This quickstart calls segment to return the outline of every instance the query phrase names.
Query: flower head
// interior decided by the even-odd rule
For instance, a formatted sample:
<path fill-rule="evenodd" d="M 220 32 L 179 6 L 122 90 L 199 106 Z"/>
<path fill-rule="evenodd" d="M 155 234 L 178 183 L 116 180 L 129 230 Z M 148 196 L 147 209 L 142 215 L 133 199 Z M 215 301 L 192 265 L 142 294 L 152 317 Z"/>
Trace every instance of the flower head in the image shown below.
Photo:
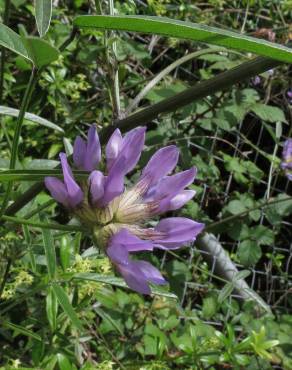
<path fill-rule="evenodd" d="M 114 131 L 105 148 L 105 159 L 106 165 L 98 169 L 101 159 L 101 149 L 95 126 L 90 126 L 87 142 L 80 138 L 75 139 L 73 161 L 76 168 L 89 171 L 88 181 L 77 183 L 74 178 L 64 153 L 60 153 L 64 182 L 56 178 L 46 177 L 45 183 L 52 196 L 59 202 L 70 209 L 81 222 L 89 228 L 97 245 L 103 248 L 117 270 L 123 277 L 130 288 L 144 294 L 151 294 L 149 283 L 161 285 L 167 283 L 160 272 L 148 262 L 132 259 L 131 254 L 143 251 L 151 251 L 155 248 L 167 250 L 174 249 L 190 244 L 203 229 L 204 225 L 187 218 L 179 217 L 172 217 L 161 220 L 152 228 L 145 227 L 147 220 L 162 213 L 180 208 L 196 194 L 193 190 L 184 190 L 194 181 L 196 174 L 195 168 L 171 175 L 178 162 L 179 152 L 177 147 L 173 145 L 160 149 L 153 155 L 141 173 L 140 177 L 135 185 L 125 188 L 124 184 L 126 175 L 133 170 L 139 160 L 144 144 L 146 128 L 140 127 L 129 131 L 124 137 L 118 129 Z M 106 168 L 104 173 L 99 169 Z"/>
<path fill-rule="evenodd" d="M 287 178 L 290 180 L 292 180 L 292 138 L 288 138 L 284 143 L 282 155 L 282 159 L 281 166 L 283 170 L 284 168 Z"/>

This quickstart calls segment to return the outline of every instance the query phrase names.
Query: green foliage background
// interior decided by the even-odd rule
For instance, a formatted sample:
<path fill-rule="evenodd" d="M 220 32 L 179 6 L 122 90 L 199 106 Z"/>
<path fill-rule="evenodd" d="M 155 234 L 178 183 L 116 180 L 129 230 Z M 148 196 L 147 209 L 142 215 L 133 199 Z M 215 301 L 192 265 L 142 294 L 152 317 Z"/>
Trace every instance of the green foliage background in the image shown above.
<path fill-rule="evenodd" d="M 63 230 L 42 229 L 2 221 L 0 239 L 0 279 L 5 282 L 0 300 L 0 362 L 3 369 L 152 369 L 253 369 L 292 368 L 291 227 L 292 199 L 288 196 L 292 189 L 279 167 L 283 141 L 291 135 L 291 102 L 286 95 L 291 83 L 291 66 L 283 65 L 260 75 L 260 84 L 255 84 L 253 79 L 236 84 L 231 89 L 211 95 L 157 119 L 149 124 L 145 151 L 140 162 L 141 169 L 156 148 L 173 142 L 181 149 L 180 170 L 196 165 L 199 175 L 193 187 L 197 192 L 195 200 L 188 203 L 178 214 L 205 222 L 208 230 L 218 236 L 232 261 L 238 265 L 248 283 L 270 305 L 271 313 L 264 312 L 255 302 L 238 299 L 233 293 L 234 283 L 217 274 L 200 253 L 200 244 L 175 252 L 144 257 L 162 269 L 169 281 L 169 289 L 145 298 L 122 287 L 107 259 L 81 231 L 72 232 L 73 224 Z M 110 125 L 118 115 L 113 85 L 118 70 L 120 110 L 128 114 L 134 98 L 158 73 L 187 54 L 209 48 L 209 52 L 176 66 L 148 91 L 139 103 L 139 109 L 153 104 L 184 90 L 198 81 L 203 81 L 246 61 L 251 55 L 186 40 L 141 34 L 113 32 L 80 28 L 78 35 L 50 65 L 42 69 L 27 110 L 47 121 L 26 117 L 21 132 L 16 170 L 26 170 L 31 177 L 31 170 L 51 170 L 57 163 L 57 154 L 64 149 L 70 155 L 75 136 L 85 132 L 94 121 L 100 130 Z M 213 0 L 202 2 L 167 0 L 130 1 L 114 1 L 115 13 L 121 15 L 158 15 L 237 31 L 254 36 L 259 29 L 273 29 L 279 44 L 289 41 L 292 6 L 291 1 L 235 1 Z M 50 27 L 36 25 L 34 4 L 30 1 L 12 0 L 10 6 L 9 26 L 22 37 L 37 36 L 38 29 L 52 52 L 66 41 L 72 30 L 73 19 L 76 15 L 110 13 L 108 1 L 54 1 Z M 1 105 L 18 109 L 30 75 L 31 61 L 43 68 L 43 59 L 6 53 Z M 35 223 L 67 225 L 70 215 L 50 198 L 46 192 L 42 192 L 16 215 Z M 8 170 L 16 119 L 0 107 L 0 169 Z M 31 186 L 31 181 L 15 182 L 11 196 L 14 201 Z M 0 186 L 1 203 L 8 185 L 4 179 Z M 4 13 L 5 1 L 0 0 L 0 13 Z M 268 201 L 274 201 L 272 206 L 261 208 Z"/>

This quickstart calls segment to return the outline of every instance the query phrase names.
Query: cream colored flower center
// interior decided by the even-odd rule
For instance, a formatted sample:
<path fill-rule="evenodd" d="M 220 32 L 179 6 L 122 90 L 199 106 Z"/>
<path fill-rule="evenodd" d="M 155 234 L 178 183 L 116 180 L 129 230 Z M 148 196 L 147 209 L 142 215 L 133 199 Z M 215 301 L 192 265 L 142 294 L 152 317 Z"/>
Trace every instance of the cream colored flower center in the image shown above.
<path fill-rule="evenodd" d="M 88 200 L 88 186 L 83 185 L 84 199 L 82 203 L 74 213 L 81 222 L 93 231 L 95 242 L 100 246 L 105 247 L 110 237 L 123 228 L 127 228 L 132 233 L 140 237 L 144 235 L 143 223 L 149 218 L 151 206 L 142 202 L 141 195 L 141 190 L 138 185 L 130 189 L 114 199 L 104 208 L 95 207 L 90 204 Z"/>

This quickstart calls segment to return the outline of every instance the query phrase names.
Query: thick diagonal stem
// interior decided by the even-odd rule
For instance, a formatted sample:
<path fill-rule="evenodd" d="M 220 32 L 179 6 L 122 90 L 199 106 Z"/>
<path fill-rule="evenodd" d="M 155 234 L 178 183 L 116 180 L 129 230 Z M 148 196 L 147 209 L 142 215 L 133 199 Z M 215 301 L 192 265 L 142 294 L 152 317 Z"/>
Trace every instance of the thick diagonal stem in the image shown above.
<path fill-rule="evenodd" d="M 172 112 L 195 101 L 220 91 L 225 90 L 237 83 L 278 66 L 280 62 L 270 59 L 262 57 L 258 57 L 220 74 L 208 80 L 200 82 L 189 88 L 169 98 L 163 100 L 147 108 L 141 110 L 123 119 L 115 121 L 113 126 L 108 127 L 101 132 L 101 137 L 105 142 L 116 127 L 124 131 L 128 130 L 137 126 L 147 124 L 158 117 L 161 114 Z"/>

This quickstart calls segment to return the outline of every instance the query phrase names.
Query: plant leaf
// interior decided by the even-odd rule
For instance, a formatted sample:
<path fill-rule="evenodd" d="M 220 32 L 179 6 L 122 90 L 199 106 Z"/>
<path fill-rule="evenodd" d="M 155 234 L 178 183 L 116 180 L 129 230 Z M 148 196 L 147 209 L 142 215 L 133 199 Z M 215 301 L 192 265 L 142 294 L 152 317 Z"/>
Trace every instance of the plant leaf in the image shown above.
<path fill-rule="evenodd" d="M 57 125 L 43 118 L 31 113 L 26 112 L 24 118 L 29 121 L 40 124 L 41 125 L 52 129 L 57 131 L 61 133 L 65 133 L 63 129 Z M 0 105 L 0 115 L 5 115 L 14 117 L 18 117 L 19 113 L 18 109 L 8 107 Z"/>
<path fill-rule="evenodd" d="M 24 326 L 17 325 L 7 321 L 4 321 L 3 324 L 3 326 L 15 331 L 17 333 L 19 333 L 26 336 L 31 337 L 39 341 L 42 341 L 42 338 L 37 334 L 23 327 Z"/>
<path fill-rule="evenodd" d="M 21 170 L 0 170 L 0 181 L 4 182 L 15 181 L 41 181 L 47 176 L 54 176 L 62 179 L 63 177 L 62 171 L 59 169 L 50 169 L 52 170 L 47 169 L 41 170 L 43 169 L 33 170 L 29 169 Z M 88 173 L 84 171 L 72 171 L 76 179 L 88 179 Z"/>
<path fill-rule="evenodd" d="M 52 11 L 52 0 L 35 0 L 35 15 L 37 27 L 37 28 L 41 38 L 45 35 L 49 28 L 51 19 Z"/>
<path fill-rule="evenodd" d="M 25 58 L 34 64 L 38 69 L 52 62 L 58 58 L 59 52 L 56 48 L 52 46 L 47 42 L 38 38 L 29 36 L 25 37 L 20 36 L 10 28 L 1 23 L 0 24 L 0 45 L 8 49 Z"/>
<path fill-rule="evenodd" d="M 50 286 L 46 297 L 46 310 L 47 318 L 48 320 L 52 331 L 55 332 L 55 331 L 57 327 L 57 318 L 58 306 L 58 302 L 56 298 L 56 296 L 52 288 Z"/>
<path fill-rule="evenodd" d="M 92 273 L 78 273 L 73 276 L 74 279 L 79 280 L 85 280 L 108 284 L 120 287 L 128 287 L 126 283 L 125 283 L 123 279 L 113 276 L 108 276 Z M 151 288 L 153 294 L 156 295 L 164 296 L 165 297 L 177 299 L 176 295 L 172 293 L 166 292 L 156 288 Z"/>
<path fill-rule="evenodd" d="M 21 38 L 18 34 L 8 27 L 1 23 L 0 24 L 0 45 L 20 55 L 29 60 L 31 60 L 29 56 L 28 52 Z"/>
<path fill-rule="evenodd" d="M 59 55 L 59 51 L 54 47 L 52 46 L 47 42 L 39 38 L 33 37 L 27 36 L 29 37 L 22 38 L 24 44 L 28 52 L 30 59 L 37 68 L 40 68 L 44 66 L 49 64 L 57 59 Z"/>
<path fill-rule="evenodd" d="M 130 31 L 164 35 L 170 37 L 194 40 L 206 43 L 249 52 L 264 56 L 284 62 L 292 63 L 292 51 L 287 47 L 261 39 L 254 38 L 231 31 L 194 23 L 175 20 L 167 18 L 151 16 L 107 16 L 98 15 L 94 16 L 79 16 L 74 19 L 74 25 L 80 27 L 85 27 L 105 29 Z"/>
<path fill-rule="evenodd" d="M 57 266 L 56 257 L 54 244 L 54 240 L 53 238 L 50 230 L 48 229 L 42 229 L 43 241 L 45 252 L 47 264 L 48 272 L 50 279 L 54 279 L 56 276 L 56 264 Z M 47 217 L 43 215 L 40 215 L 40 221 L 44 223 L 48 223 Z"/>
<path fill-rule="evenodd" d="M 84 329 L 83 328 L 82 324 L 72 306 L 70 302 L 67 294 L 63 288 L 55 283 L 52 283 L 52 288 L 58 300 L 64 311 L 67 315 L 71 321 L 74 326 L 78 329 L 82 331 Z"/>

